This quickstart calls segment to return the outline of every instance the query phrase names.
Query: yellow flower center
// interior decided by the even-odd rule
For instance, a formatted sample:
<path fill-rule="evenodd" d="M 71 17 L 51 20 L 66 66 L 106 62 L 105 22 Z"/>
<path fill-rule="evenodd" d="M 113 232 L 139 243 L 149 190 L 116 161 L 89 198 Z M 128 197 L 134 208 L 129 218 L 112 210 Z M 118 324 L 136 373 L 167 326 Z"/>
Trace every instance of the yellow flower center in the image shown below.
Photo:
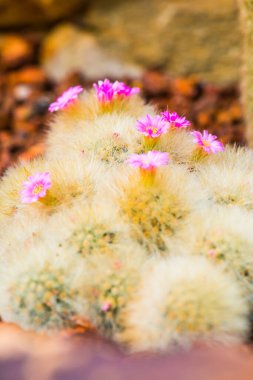
<path fill-rule="evenodd" d="M 154 127 L 151 127 L 153 133 L 157 133 L 158 129 Z"/>
<path fill-rule="evenodd" d="M 210 147 L 211 143 L 207 140 L 203 140 L 203 145 L 206 147 Z"/>
<path fill-rule="evenodd" d="M 41 183 L 40 185 L 36 185 L 33 190 L 32 193 L 34 194 L 38 194 L 43 190 L 43 186 Z"/>

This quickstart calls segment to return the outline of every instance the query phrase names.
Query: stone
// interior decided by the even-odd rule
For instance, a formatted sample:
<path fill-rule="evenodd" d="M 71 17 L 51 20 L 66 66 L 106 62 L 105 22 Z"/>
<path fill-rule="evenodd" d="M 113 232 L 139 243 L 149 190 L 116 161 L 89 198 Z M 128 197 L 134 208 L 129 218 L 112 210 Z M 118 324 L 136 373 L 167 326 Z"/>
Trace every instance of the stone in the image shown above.
<path fill-rule="evenodd" d="M 42 69 L 41 68 L 34 65 L 30 65 L 32 66 L 27 66 L 18 70 L 10 72 L 6 77 L 7 77 L 8 84 L 11 86 L 15 86 L 19 84 L 29 84 L 39 86 L 43 86 L 47 80 L 46 75 Z"/>
<path fill-rule="evenodd" d="M 122 59 L 116 57 L 115 53 L 106 51 L 98 42 L 95 36 L 89 32 L 80 30 L 80 29 L 70 24 L 64 24 L 55 28 L 44 41 L 41 53 L 41 60 L 43 67 L 50 78 L 58 81 L 62 80 L 67 76 L 74 72 L 79 72 L 87 78 L 92 79 L 103 78 L 107 76 L 118 78 L 126 76 L 131 77 L 138 77 L 141 73 L 141 69 L 135 64 L 130 64 L 122 56 Z"/>
<path fill-rule="evenodd" d="M 246 346 L 222 347 L 214 344 L 211 348 L 199 343 L 192 349 L 161 354 L 148 353 L 130 354 L 124 353 L 111 343 L 91 334 L 80 334 L 70 339 L 58 335 L 48 336 L 31 332 L 23 331 L 14 325 L 1 322 L 0 329 L 0 365 L 1 379 L 28 380 L 34 379 L 39 380 L 45 379 L 50 380 L 62 379 L 67 380 L 79 379 L 96 380 L 126 380 L 130 379 L 147 380 L 155 379 L 160 380 L 174 379 L 181 380 L 226 380 L 252 380 L 253 370 L 252 350 Z"/>
<path fill-rule="evenodd" d="M 0 36 L 0 57 L 1 67 L 4 69 L 14 68 L 19 65 L 25 63 L 31 59 L 32 55 L 32 48 L 30 44 L 26 40 L 20 36 L 14 34 L 4 35 Z"/>
<path fill-rule="evenodd" d="M 219 83 L 233 82 L 239 79 L 239 73 L 241 50 L 238 16 L 236 0 L 214 0 L 210 1 L 194 0 L 94 0 L 83 14 L 82 19 L 78 28 L 72 25 L 65 25 L 55 28 L 45 42 L 42 48 L 42 61 L 49 75 L 58 80 L 62 78 L 65 73 L 74 70 L 79 70 L 89 77 L 102 77 L 106 76 L 118 77 L 130 74 L 141 74 L 142 70 L 160 69 L 174 76 L 188 76 L 196 73 L 199 79 Z"/>
<path fill-rule="evenodd" d="M 93 30 L 97 40 L 107 51 L 123 61 L 126 59 L 145 68 L 160 68 L 173 75 L 184 75 L 197 74 L 200 79 L 216 82 L 230 82 L 238 79 L 241 53 L 240 46 L 240 35 L 238 23 L 237 5 L 235 0 L 214 0 L 210 1 L 196 0 L 138 0 L 134 1 L 106 0 L 95 0 L 84 16 L 84 25 L 91 30 Z"/>

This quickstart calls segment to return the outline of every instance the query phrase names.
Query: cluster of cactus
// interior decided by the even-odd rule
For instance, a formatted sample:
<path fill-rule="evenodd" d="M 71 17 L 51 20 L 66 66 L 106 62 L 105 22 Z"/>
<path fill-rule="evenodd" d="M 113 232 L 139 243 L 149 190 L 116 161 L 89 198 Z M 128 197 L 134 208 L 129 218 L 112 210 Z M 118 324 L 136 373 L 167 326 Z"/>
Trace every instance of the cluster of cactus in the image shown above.
<path fill-rule="evenodd" d="M 165 350 L 191 346 L 196 340 L 225 343 L 243 341 L 250 335 L 250 315 L 253 303 L 251 296 L 253 284 L 253 234 L 253 154 L 249 149 L 225 146 L 213 135 L 191 130 L 189 121 L 174 112 L 164 111 L 159 114 L 153 106 L 145 104 L 138 94 L 139 90 L 117 81 L 113 83 L 106 79 L 95 84 L 93 90 L 85 91 L 79 86 L 70 88 L 50 106 L 49 111 L 54 113 L 46 140 L 46 155 L 29 162 L 22 162 L 7 170 L 0 183 L 0 314 L 3 320 L 16 323 L 24 328 L 50 333 L 73 325 L 76 317 L 83 317 L 104 336 L 118 342 L 128 350 Z"/>

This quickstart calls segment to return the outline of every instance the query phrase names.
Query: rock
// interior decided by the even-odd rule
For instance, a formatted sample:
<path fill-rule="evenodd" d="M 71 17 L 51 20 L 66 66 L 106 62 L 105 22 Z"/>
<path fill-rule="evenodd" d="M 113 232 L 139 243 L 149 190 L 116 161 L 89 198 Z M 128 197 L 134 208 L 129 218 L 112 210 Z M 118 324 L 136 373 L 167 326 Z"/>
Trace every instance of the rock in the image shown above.
<path fill-rule="evenodd" d="M 102 78 L 107 76 L 112 77 L 124 77 L 122 76 L 138 77 L 141 72 L 140 68 L 135 64 L 128 64 L 126 59 L 117 58 L 113 52 L 110 53 L 101 47 L 96 38 L 91 33 L 83 31 L 69 24 L 65 24 L 56 28 L 45 40 L 42 47 L 41 58 L 42 64 L 49 77 L 57 81 L 61 81 L 65 77 L 73 72 L 77 71 L 81 73 L 86 77 L 92 79 Z"/>
<path fill-rule="evenodd" d="M 147 380 L 165 380 L 169 379 L 186 380 L 226 380 L 252 380 L 253 372 L 253 366 L 252 353 L 249 347 L 243 346 L 226 348 L 218 346 L 207 347 L 202 344 L 183 352 L 179 350 L 173 353 L 154 354 L 154 353 L 125 354 L 119 351 L 117 347 L 92 335 L 81 334 L 73 339 L 60 337 L 59 335 L 47 336 L 30 332 L 25 332 L 10 324 L 2 323 L 0 327 L 0 365 L 1 379 L 7 380 L 46 380 L 71 380 L 75 379 L 98 380 L 126 380 L 130 379 Z"/>
<path fill-rule="evenodd" d="M 51 22 L 60 18 L 64 17 L 69 16 L 78 10 L 83 8 L 87 4 L 87 0 L 25 0 L 21 1 L 17 0 L 0 0 L 0 11 L 1 15 L 0 22 L 0 27 L 14 27 L 28 25 L 34 25 L 43 24 L 46 22 Z"/>
<path fill-rule="evenodd" d="M 152 70 L 150 71 L 145 72 L 142 79 L 143 85 L 148 92 L 152 95 L 154 96 L 158 96 L 162 94 L 166 95 L 169 90 L 170 84 L 170 82 L 168 76 L 162 73 L 160 73 L 154 70 L 153 72 Z"/>
<path fill-rule="evenodd" d="M 15 86 L 19 84 L 30 84 L 39 86 L 43 86 L 47 80 L 46 76 L 43 70 L 40 68 L 36 66 L 26 66 L 26 67 L 16 71 L 10 72 L 7 76 L 7 80 L 9 85 L 11 86 Z"/>
<path fill-rule="evenodd" d="M 1 67 L 4 69 L 14 68 L 19 65 L 28 62 L 31 58 L 33 53 L 31 45 L 23 38 L 17 35 L 4 35 L 0 37 L 0 57 Z"/>
<path fill-rule="evenodd" d="M 200 79 L 216 82 L 230 82 L 238 79 L 240 62 L 240 38 L 236 0 L 214 0 L 210 1 L 196 0 L 138 0 L 134 1 L 112 0 L 94 0 L 83 18 L 85 28 L 92 30 L 98 44 L 104 48 L 106 52 L 117 59 L 139 65 L 144 68 L 160 68 L 173 75 L 182 75 L 197 74 Z"/>
<path fill-rule="evenodd" d="M 13 114 L 13 128 L 15 132 L 17 132 L 24 133 L 22 132 L 30 133 L 35 131 L 37 126 L 30 122 L 31 114 L 32 114 L 32 110 L 31 106 L 25 105 L 21 105 L 17 107 L 16 107 Z"/>

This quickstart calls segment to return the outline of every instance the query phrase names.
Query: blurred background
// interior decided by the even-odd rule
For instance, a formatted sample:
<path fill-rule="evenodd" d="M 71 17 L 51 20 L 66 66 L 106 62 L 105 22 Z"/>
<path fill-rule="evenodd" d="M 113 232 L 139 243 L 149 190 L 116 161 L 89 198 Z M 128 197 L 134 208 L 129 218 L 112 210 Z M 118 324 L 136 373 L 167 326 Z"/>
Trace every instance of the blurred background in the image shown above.
<path fill-rule="evenodd" d="M 171 75 L 198 75 L 199 79 L 220 83 L 226 83 L 238 80 L 240 61 L 240 41 L 236 0 L 215 0 L 211 1 L 193 0 L 42 0 L 0 0 L 0 9 L 1 13 L 0 26 L 3 32 L 11 32 L 15 30 L 27 32 L 32 30 L 43 33 L 42 40 L 35 41 L 40 45 L 40 55 L 39 60 L 49 77 L 55 80 L 62 80 L 68 74 L 75 70 L 92 79 L 106 76 L 121 76 L 139 77 L 146 69 L 159 69 Z M 1 57 L 8 61 L 11 57 Z"/>
<path fill-rule="evenodd" d="M 160 109 L 168 109 L 184 115 L 191 121 L 195 129 L 206 129 L 218 135 L 222 142 L 244 144 L 244 122 L 241 105 L 239 85 L 242 49 L 238 10 L 236 0 L 4 0 L 0 0 L 0 175 L 17 159 L 28 160 L 44 153 L 44 140 L 49 120 L 48 106 L 59 94 L 71 85 L 81 84 L 87 89 L 91 87 L 93 82 L 106 77 L 113 80 L 121 80 L 140 87 L 146 100 L 155 104 Z M 69 331 L 58 340 L 26 334 L 14 326 L 1 323 L 0 328 L 0 380 L 34 379 L 38 380 L 61 379 L 113 380 L 128 379 L 167 379 L 170 372 L 173 379 L 249 380 L 253 378 L 252 354 L 244 346 L 234 350 L 219 350 L 199 346 L 189 353 L 160 357 L 150 356 L 127 358 L 114 347 L 96 337 L 88 337 L 80 331 Z M 75 344 L 69 341 L 75 335 Z"/>
<path fill-rule="evenodd" d="M 224 143 L 231 142 L 244 143 L 244 124 L 239 97 L 240 60 L 242 47 L 237 6 L 236 0 L 73 0 L 0 0 L 0 174 L 18 158 L 29 159 L 44 152 L 43 139 L 48 121 L 48 106 L 63 90 L 72 85 L 80 84 L 89 89 L 94 81 L 105 78 L 122 80 L 141 87 L 143 96 L 149 101 L 155 103 L 159 109 L 168 108 L 188 117 L 196 129 L 208 129 L 219 136 Z"/>

